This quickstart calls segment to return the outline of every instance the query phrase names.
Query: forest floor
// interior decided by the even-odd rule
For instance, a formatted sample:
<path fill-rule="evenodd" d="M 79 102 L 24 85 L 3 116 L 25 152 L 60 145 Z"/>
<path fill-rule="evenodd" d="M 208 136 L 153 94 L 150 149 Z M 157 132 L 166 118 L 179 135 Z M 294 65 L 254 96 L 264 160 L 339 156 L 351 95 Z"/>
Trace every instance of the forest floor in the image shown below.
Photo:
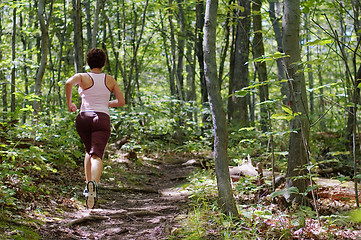
<path fill-rule="evenodd" d="M 85 201 L 82 192 L 85 185 L 75 186 L 75 197 L 68 199 L 53 199 L 53 206 L 42 206 L 42 211 L 37 215 L 46 223 L 38 232 L 43 239 L 149 239 L 164 239 L 179 226 L 175 218 L 187 209 L 188 196 L 181 185 L 187 182 L 187 178 L 194 168 L 191 164 L 196 161 L 190 161 L 190 156 L 170 155 L 148 158 L 144 157 L 140 160 L 130 160 L 120 154 L 117 158 L 105 161 L 105 167 L 99 188 L 99 200 L 94 209 L 87 209 L 84 205 Z M 69 172 L 68 184 L 84 183 L 83 171 Z"/>
<path fill-rule="evenodd" d="M 39 179 L 34 185 L 46 185 L 49 190 L 46 194 L 42 193 L 34 194 L 34 200 L 22 204 L 25 206 L 17 215 L 12 214 L 5 225 L 4 220 L 0 219 L 0 239 L 108 239 L 157 240 L 166 239 L 180 228 L 187 210 L 193 210 L 186 189 L 188 178 L 208 156 L 200 154 L 180 153 L 166 153 L 137 156 L 133 154 L 125 154 L 121 152 L 111 153 L 111 158 L 104 161 L 104 170 L 99 188 L 99 201 L 94 209 L 86 209 L 85 200 L 82 194 L 85 186 L 82 164 L 76 168 L 69 166 L 58 167 L 58 172 Z M 274 213 L 272 219 L 258 217 L 252 218 L 264 235 L 266 240 L 270 229 L 277 232 L 290 231 L 296 239 L 361 239 L 361 224 L 340 223 L 341 215 L 355 208 L 353 183 L 324 178 L 320 178 L 315 181 L 319 186 L 317 191 L 318 199 L 318 210 L 325 227 L 321 227 L 315 218 L 307 217 L 308 213 L 304 213 L 306 226 L 302 228 L 292 225 L 292 219 L 298 212 L 292 214 L 281 204 L 271 204 L 266 198 L 260 202 L 267 208 Z M 250 213 L 258 213 L 254 195 L 243 191 L 241 195 L 237 196 L 242 217 Z M 327 238 L 327 236 L 337 236 L 337 238 Z M 236 189 L 237 184 L 233 183 Z M 241 186 L 245 185 L 244 181 Z"/>

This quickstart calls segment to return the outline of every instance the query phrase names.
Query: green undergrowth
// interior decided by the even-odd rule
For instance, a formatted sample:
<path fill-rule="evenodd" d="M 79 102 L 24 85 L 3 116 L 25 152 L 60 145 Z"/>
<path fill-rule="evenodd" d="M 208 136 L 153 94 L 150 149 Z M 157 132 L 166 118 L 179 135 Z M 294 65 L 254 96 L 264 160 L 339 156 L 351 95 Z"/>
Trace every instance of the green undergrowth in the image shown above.
<path fill-rule="evenodd" d="M 259 199 L 255 194 L 256 185 L 253 178 L 247 177 L 243 178 L 238 182 L 232 183 L 233 187 L 239 215 L 231 217 L 222 213 L 217 202 L 217 191 L 215 175 L 212 170 L 200 170 L 192 175 L 189 179 L 189 184 L 184 185 L 184 189 L 188 192 L 191 204 L 184 214 L 176 217 L 181 227 L 174 230 L 168 239 L 269 239 L 357 239 L 361 227 L 359 219 L 360 212 L 352 212 L 344 211 L 340 208 L 338 212 L 334 213 L 324 214 L 318 217 L 316 211 L 310 207 L 294 206 L 286 206 L 277 198 L 273 198 L 268 194 Z"/>
<path fill-rule="evenodd" d="M 38 225 L 42 224 L 36 221 L 37 220 L 27 221 L 21 219 L 9 221 L 4 219 L 3 219 L 1 220 L 0 221 L 0 239 L 3 240 L 7 239 L 24 240 L 34 240 L 41 239 L 41 238 L 34 228 L 34 225 Z"/>

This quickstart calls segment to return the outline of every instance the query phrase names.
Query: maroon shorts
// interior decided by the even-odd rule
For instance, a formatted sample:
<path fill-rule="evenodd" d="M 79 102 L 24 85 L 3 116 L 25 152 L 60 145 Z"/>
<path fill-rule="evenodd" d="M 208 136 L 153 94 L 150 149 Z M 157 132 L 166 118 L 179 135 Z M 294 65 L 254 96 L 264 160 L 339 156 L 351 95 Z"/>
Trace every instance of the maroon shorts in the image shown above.
<path fill-rule="evenodd" d="M 104 151 L 110 137 L 111 130 L 110 127 L 110 118 L 108 114 L 100 112 L 82 112 L 78 114 L 78 115 L 75 121 L 77 131 L 80 137 L 86 148 L 86 152 L 91 155 L 96 155 L 102 159 L 103 157 Z"/>

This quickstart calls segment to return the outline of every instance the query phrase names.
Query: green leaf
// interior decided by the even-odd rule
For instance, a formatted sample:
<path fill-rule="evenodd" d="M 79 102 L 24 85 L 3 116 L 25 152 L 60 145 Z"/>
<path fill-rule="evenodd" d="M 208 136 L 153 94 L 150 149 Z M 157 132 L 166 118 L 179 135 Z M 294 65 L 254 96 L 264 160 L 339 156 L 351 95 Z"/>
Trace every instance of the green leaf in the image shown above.
<path fill-rule="evenodd" d="M 287 57 L 284 53 L 279 52 L 275 52 L 274 54 L 269 55 L 265 55 L 263 56 L 250 61 L 251 62 L 261 62 L 272 61 L 276 60 L 280 58 Z"/>
<path fill-rule="evenodd" d="M 282 109 L 287 113 L 291 115 L 293 115 L 293 111 L 292 110 L 289 106 L 283 105 L 282 104 Z"/>
<path fill-rule="evenodd" d="M 271 119 L 284 120 L 290 121 L 291 120 L 295 117 L 294 116 L 289 114 L 283 113 L 276 113 L 272 115 L 271 118 Z"/>
<path fill-rule="evenodd" d="M 330 44 L 334 41 L 330 39 L 316 39 L 318 40 L 308 42 L 307 44 L 306 42 L 306 46 L 322 45 Z"/>
<path fill-rule="evenodd" d="M 248 93 L 247 90 L 242 90 L 244 89 L 237 91 L 235 93 L 236 98 L 237 97 L 245 97 L 247 94 Z"/>

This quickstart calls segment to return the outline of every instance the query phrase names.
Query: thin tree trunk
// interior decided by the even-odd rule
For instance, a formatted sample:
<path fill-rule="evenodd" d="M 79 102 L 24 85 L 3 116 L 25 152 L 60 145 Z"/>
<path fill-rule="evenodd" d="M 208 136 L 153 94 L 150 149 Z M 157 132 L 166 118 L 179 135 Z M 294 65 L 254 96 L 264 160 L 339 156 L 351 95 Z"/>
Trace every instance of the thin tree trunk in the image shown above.
<path fill-rule="evenodd" d="M 196 95 L 195 76 L 195 55 L 192 54 L 193 46 L 192 47 L 192 42 L 193 41 L 189 40 L 187 42 L 187 55 L 186 59 L 188 59 L 186 66 L 187 76 L 187 84 L 186 101 L 196 101 Z"/>
<path fill-rule="evenodd" d="M 170 62 L 171 70 L 170 74 L 169 79 L 170 86 L 171 96 L 176 96 L 176 84 L 175 80 L 176 66 L 176 51 L 175 34 L 173 22 L 173 15 L 172 4 L 173 0 L 168 0 L 169 11 L 168 16 L 169 25 L 170 31 L 170 40 L 171 44 L 170 49 L 171 54 L 170 55 Z"/>
<path fill-rule="evenodd" d="M 228 137 L 226 117 L 223 106 L 217 75 L 216 52 L 215 50 L 216 46 L 216 32 L 217 16 L 218 0 L 207 0 L 206 6 L 204 36 L 204 48 L 205 70 L 205 75 L 213 119 L 213 125 L 215 132 L 214 148 L 215 166 L 219 200 L 219 204 L 223 212 L 227 214 L 227 215 L 238 216 L 238 212 L 233 195 L 230 179 L 228 161 L 229 161 L 227 149 L 228 145 Z"/>
<path fill-rule="evenodd" d="M 192 42 L 194 45 L 194 41 L 188 39 L 187 44 L 187 59 L 188 59 L 186 67 L 187 75 L 187 84 L 186 101 L 189 101 L 193 107 L 193 114 L 191 113 L 188 114 L 190 120 L 191 119 L 195 122 L 197 122 L 197 110 L 195 106 L 196 101 L 197 97 L 196 93 L 195 76 L 195 68 L 196 56 L 192 54 L 193 47 Z"/>
<path fill-rule="evenodd" d="M 178 36 L 178 44 L 177 48 L 178 50 L 178 54 L 177 71 L 176 69 L 177 75 L 177 81 L 178 97 L 180 100 L 184 100 L 184 89 L 183 70 L 184 52 L 186 36 L 186 25 L 183 7 L 184 0 L 177 0 L 178 9 L 179 13 L 179 20 L 180 30 Z"/>
<path fill-rule="evenodd" d="M 6 122 L 7 120 L 7 110 L 8 106 L 7 99 L 7 83 L 6 83 L 4 74 L 2 69 L 0 67 L 0 78 L 2 89 L 2 105 L 3 107 L 2 112 L 3 110 L 2 115 L 3 121 Z M 0 45 L 2 45 L 3 26 L 2 24 L 3 20 L 3 14 L 1 10 L 0 12 Z M 1 48 L 0 49 L 0 61 L 2 60 L 3 56 L 3 52 Z"/>
<path fill-rule="evenodd" d="M 286 188 L 297 187 L 300 193 L 304 193 L 306 189 L 306 180 L 304 176 L 306 173 L 305 166 L 308 162 L 308 154 L 309 148 L 308 143 L 310 126 L 308 116 L 308 107 L 305 80 L 301 65 L 297 63 L 301 60 L 299 40 L 300 14 L 300 0 L 284 0 L 283 37 L 283 45 L 285 53 L 288 57 L 284 59 L 287 71 L 290 89 L 290 107 L 294 113 L 301 113 L 301 114 L 293 118 L 290 122 L 291 131 L 289 141 L 289 154 L 286 178 Z M 303 203 L 303 198 L 299 197 L 302 195 L 291 194 L 286 196 L 287 202 L 295 201 L 299 203 Z"/>
<path fill-rule="evenodd" d="M 208 94 L 205 80 L 204 71 L 204 60 L 203 39 L 204 15 L 204 0 L 200 0 L 196 2 L 196 26 L 195 30 L 196 42 L 196 49 L 195 49 L 198 61 L 199 67 L 200 84 L 201 96 L 201 102 L 204 106 L 208 101 Z M 203 116 L 202 119 L 204 123 L 207 116 Z"/>
<path fill-rule="evenodd" d="M 106 56 L 109 56 L 107 44 L 107 39 L 108 35 L 107 30 L 107 24 L 105 20 L 107 18 L 105 17 L 106 13 L 104 10 L 102 16 L 103 19 L 102 24 L 103 22 L 102 30 L 103 36 L 102 43 L 102 48 L 106 55 Z M 112 73 L 111 65 L 110 62 L 109 57 L 106 58 L 105 68 L 108 73 Z"/>
<path fill-rule="evenodd" d="M 142 20 L 140 32 L 138 33 L 137 29 L 138 27 L 138 18 L 135 6 L 133 3 L 133 11 L 135 15 L 134 17 L 132 31 L 132 41 L 131 45 L 132 45 L 133 54 L 132 58 L 130 62 L 130 66 L 128 78 L 127 85 L 124 91 L 125 91 L 125 100 L 126 102 L 130 102 L 133 92 L 133 83 L 136 84 L 135 79 L 132 78 L 136 75 L 136 73 L 138 66 L 138 53 L 141 42 L 143 38 L 144 31 L 146 18 L 146 12 L 147 14 L 149 0 L 145 0 L 147 1 L 144 4 L 144 9 L 142 15 Z"/>
<path fill-rule="evenodd" d="M 74 44 L 75 62 L 74 60 L 76 74 L 77 73 L 85 72 L 84 71 L 84 62 L 82 33 L 82 29 L 81 10 L 82 12 L 81 5 L 81 0 L 72 0 L 74 14 L 73 12 L 74 32 Z"/>
<path fill-rule="evenodd" d="M 113 29 L 112 28 L 111 23 L 107 15 L 108 14 L 104 14 L 104 20 L 107 22 L 108 26 L 109 34 L 111 45 L 112 50 L 115 57 L 115 71 L 114 76 L 117 81 L 117 74 L 119 68 L 121 72 L 122 77 L 123 76 L 126 74 L 123 71 L 123 69 L 121 61 L 119 58 L 119 54 L 116 48 L 114 37 Z"/>
<path fill-rule="evenodd" d="M 319 117 L 323 119 L 320 120 L 320 127 L 323 132 L 327 131 L 327 128 L 325 120 L 323 115 L 325 112 L 325 104 L 324 97 L 323 92 L 324 94 L 324 89 L 322 88 L 320 88 L 319 107 L 319 113 L 320 111 Z M 323 86 L 323 82 L 322 71 L 323 70 L 321 64 L 317 65 L 318 77 L 319 82 L 319 86 Z M 319 54 L 318 56 L 318 60 L 320 58 Z"/>
<path fill-rule="evenodd" d="M 354 88 L 354 109 L 356 109 L 354 115 L 354 129 L 353 133 L 354 139 L 353 137 L 354 144 L 353 145 L 354 151 L 353 149 L 354 155 L 354 183 L 355 195 L 356 203 L 357 207 L 361 207 L 360 206 L 358 191 L 358 185 L 359 179 L 355 177 L 359 174 L 358 168 L 359 162 L 356 156 L 360 154 L 361 146 L 359 146 L 360 151 L 356 151 L 356 129 L 358 128 L 357 123 L 357 116 L 356 112 L 357 108 L 357 104 L 359 103 L 360 90 L 359 87 L 358 87 L 361 81 L 361 67 L 360 65 L 356 73 L 356 56 L 357 56 L 354 52 L 354 56 L 353 60 L 355 73 Z M 357 51 L 360 44 L 361 34 L 359 31 L 360 29 L 359 11 L 360 12 L 361 5 L 359 0 L 353 0 L 352 3 L 354 15 L 354 23 L 355 31 L 358 37 L 358 44 L 356 48 Z"/>
<path fill-rule="evenodd" d="M 16 56 L 16 43 L 17 25 L 17 21 L 16 23 L 17 15 L 17 7 L 15 6 L 13 10 L 13 19 L 12 38 L 12 49 L 11 51 L 12 59 L 11 80 L 11 112 L 14 113 L 15 113 L 16 102 L 15 95 L 15 90 L 16 80 L 15 82 L 16 68 L 15 64 Z M 15 3 L 16 5 L 16 1 L 14 1 Z"/>
<path fill-rule="evenodd" d="M 264 56 L 264 49 L 262 29 L 262 21 L 261 12 L 262 0 L 254 0 L 252 5 L 253 17 L 253 23 L 254 33 L 253 44 L 254 58 L 259 58 Z M 258 77 L 260 84 L 259 89 L 260 103 L 268 101 L 269 97 L 268 84 L 266 83 L 267 79 L 267 73 L 266 62 L 255 62 L 255 67 Z M 260 104 L 260 125 L 262 132 L 269 132 L 268 119 L 268 104 Z"/>
<path fill-rule="evenodd" d="M 35 83 L 35 94 L 39 97 L 41 97 L 42 85 L 42 83 L 46 68 L 48 60 L 49 48 L 49 40 L 48 25 L 50 21 L 49 20 L 51 19 L 52 13 L 53 0 L 50 1 L 50 12 L 48 16 L 48 19 L 45 19 L 45 7 L 46 5 L 45 0 L 39 0 L 38 5 L 38 15 L 41 32 L 41 56 L 40 65 L 36 76 Z M 40 110 L 41 105 L 39 100 L 35 100 L 34 103 L 34 109 L 36 115 Z"/>
<path fill-rule="evenodd" d="M 280 26 L 279 19 L 276 15 L 277 12 L 279 12 L 279 4 L 278 0 L 273 0 L 275 1 L 269 1 L 269 15 L 272 22 L 273 29 L 275 33 L 278 50 L 281 53 L 283 53 L 282 38 L 282 32 Z M 286 82 L 282 82 L 282 80 L 286 79 L 285 74 L 285 70 L 281 58 L 280 58 L 276 60 L 277 64 L 278 76 L 279 81 L 281 81 L 281 92 L 283 99 L 283 103 L 287 105 L 289 105 L 289 88 Z M 277 6 L 277 11 L 276 9 Z"/>
<path fill-rule="evenodd" d="M 169 76 L 168 80 L 169 88 L 171 96 L 175 95 L 175 85 L 174 78 L 172 74 L 172 66 L 171 61 L 172 63 L 171 57 L 169 54 L 168 46 L 167 41 L 167 36 L 166 31 L 164 26 L 164 22 L 163 15 L 160 10 L 160 15 L 161 23 L 160 21 L 161 27 L 161 32 L 163 43 L 163 48 L 165 55 L 166 63 L 168 71 L 168 76 Z"/>
<path fill-rule="evenodd" d="M 224 25 L 224 30 L 225 34 L 224 38 L 224 42 L 221 55 L 220 59 L 220 64 L 219 68 L 218 79 L 220 87 L 222 87 L 223 78 L 224 66 L 228 51 L 229 47 L 230 30 L 230 26 L 229 22 L 231 17 L 231 11 L 227 11 L 227 16 Z M 229 0 L 229 5 L 232 5 L 234 2 L 234 0 Z"/>
<path fill-rule="evenodd" d="M 121 28 L 123 33 L 122 36 L 122 42 L 119 42 L 119 49 L 121 49 L 120 47 L 120 43 L 124 54 L 124 64 L 123 71 L 121 71 L 125 74 L 122 76 L 123 80 L 124 92 L 126 89 L 128 84 L 128 80 L 126 75 L 126 71 L 125 56 L 127 51 L 126 50 L 125 46 L 126 46 L 125 42 L 126 38 L 126 23 L 125 18 L 126 20 L 125 7 L 125 2 L 126 1 L 122 0 L 122 17 L 123 21 L 122 28 Z M 120 30 L 120 23 L 118 18 L 118 20 L 119 28 Z M 127 100 L 128 99 L 125 99 L 126 103 L 128 103 Z M 120 35 L 120 33 L 118 30 L 118 35 Z"/>
<path fill-rule="evenodd" d="M 92 41 L 92 34 L 91 19 L 91 15 L 90 4 L 91 0 L 85 0 L 83 3 L 85 10 L 86 23 L 87 45 L 87 50 L 90 50 L 92 47 L 93 46 Z"/>
<path fill-rule="evenodd" d="M 22 68 L 23 72 L 24 83 L 25 95 L 23 101 L 23 108 L 25 108 L 27 103 L 26 97 L 29 93 L 28 86 L 28 73 L 27 60 L 26 62 L 27 57 L 26 54 L 28 42 L 27 44 L 27 38 L 24 33 L 21 35 L 21 39 L 23 46 L 23 54 L 24 64 Z M 23 111 L 22 118 L 22 123 L 24 124 L 26 121 L 26 117 L 28 113 L 24 112 Z M 21 14 L 20 17 L 20 29 L 22 29 L 24 25 L 23 22 L 23 14 Z"/>
<path fill-rule="evenodd" d="M 103 2 L 102 0 L 97 0 L 96 3 L 95 11 L 94 16 L 94 22 L 92 32 L 92 39 L 91 44 L 92 42 L 92 48 L 98 47 L 97 46 L 97 38 L 98 28 L 100 12 L 102 8 Z"/>
<path fill-rule="evenodd" d="M 57 78 L 56 82 L 59 83 L 61 80 L 61 69 L 62 65 L 63 49 L 64 41 L 67 30 L 67 17 L 66 13 L 67 7 L 67 1 L 65 0 L 63 1 L 64 19 L 64 25 L 63 30 L 59 35 L 58 40 L 59 38 L 59 52 L 58 57 L 59 61 L 57 71 Z M 58 92 L 59 104 L 62 108 L 63 104 L 62 100 L 64 98 L 61 96 L 59 84 L 56 84 Z"/>
<path fill-rule="evenodd" d="M 308 61 L 307 68 L 309 69 L 308 74 L 309 89 L 313 89 L 314 84 L 314 80 L 312 68 L 312 64 L 308 63 L 311 61 L 311 50 L 309 45 L 307 45 L 307 63 Z M 310 116 L 312 122 L 312 117 L 314 113 L 314 92 L 312 91 L 310 91 L 309 96 L 309 104 Z M 305 28 L 304 26 L 306 33 L 306 43 L 310 41 L 309 22 L 309 15 L 307 12 L 304 16 L 305 22 Z"/>
<path fill-rule="evenodd" d="M 235 45 L 236 39 L 236 28 L 233 23 L 232 27 L 232 31 L 231 42 L 229 65 L 230 65 L 229 70 L 229 76 L 228 91 L 230 94 L 233 90 L 234 82 L 235 79 L 234 76 L 235 70 L 234 72 L 235 66 L 235 50 L 234 50 L 236 43 Z M 235 110 L 234 107 L 234 103 L 233 105 L 234 98 L 232 97 L 228 97 L 227 105 L 228 109 L 227 116 L 228 114 L 228 121 L 231 122 L 232 117 Z M 236 16 L 236 12 L 234 12 L 234 16 Z M 232 21 L 237 21 L 234 19 L 232 19 Z"/>
<path fill-rule="evenodd" d="M 249 71 L 248 67 L 249 57 L 249 42 L 250 20 L 250 1 L 248 0 L 243 1 L 239 0 L 238 2 L 239 8 L 237 16 L 239 17 L 237 24 L 237 30 L 235 46 L 234 65 L 234 71 L 232 83 L 232 87 L 230 84 L 230 90 L 229 95 L 231 95 L 229 102 L 231 106 L 228 108 L 233 111 L 229 113 L 230 119 L 234 125 L 241 127 L 249 126 L 249 115 L 248 110 L 249 100 L 249 96 L 237 97 L 236 93 L 249 85 Z"/>

